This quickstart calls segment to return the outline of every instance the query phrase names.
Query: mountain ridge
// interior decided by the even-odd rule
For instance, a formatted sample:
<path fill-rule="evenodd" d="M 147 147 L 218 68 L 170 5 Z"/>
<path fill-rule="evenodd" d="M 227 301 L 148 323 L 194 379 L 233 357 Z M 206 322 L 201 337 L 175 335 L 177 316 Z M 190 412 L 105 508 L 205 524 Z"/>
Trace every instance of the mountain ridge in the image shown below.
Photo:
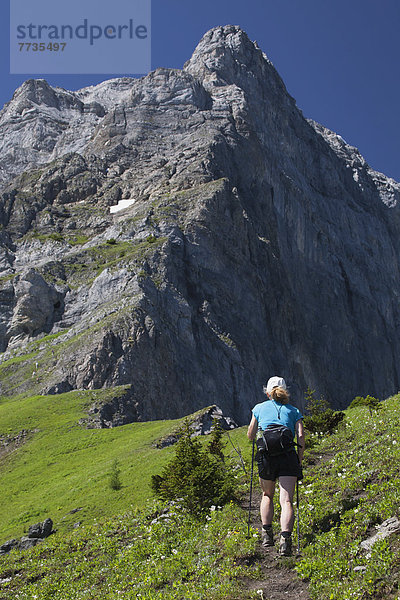
<path fill-rule="evenodd" d="M 269 60 L 239 27 L 226 25 L 207 32 L 183 69 L 157 69 L 139 80 L 117 79 L 75 92 L 54 90 L 43 80 L 25 82 L 0 114 L 3 147 L 0 174 L 4 182 L 0 200 L 1 240 L 0 338 L 4 364 L 18 356 L 22 359 L 32 342 L 47 334 L 60 334 L 41 349 L 33 362 L 29 357 L 3 379 L 1 393 L 53 393 L 131 384 L 132 398 L 138 420 L 178 417 L 214 402 L 241 424 L 248 420 L 250 409 L 260 398 L 262 381 L 278 371 L 290 384 L 294 402 L 301 406 L 307 385 L 325 395 L 337 409 L 346 406 L 356 394 L 386 396 L 399 388 L 400 374 L 396 358 L 399 351 L 399 184 L 370 168 L 358 152 L 334 133 L 304 118 Z M 110 207 L 125 199 L 135 200 L 129 207 L 111 216 Z M 34 99 L 46 102 L 44 110 Z"/>

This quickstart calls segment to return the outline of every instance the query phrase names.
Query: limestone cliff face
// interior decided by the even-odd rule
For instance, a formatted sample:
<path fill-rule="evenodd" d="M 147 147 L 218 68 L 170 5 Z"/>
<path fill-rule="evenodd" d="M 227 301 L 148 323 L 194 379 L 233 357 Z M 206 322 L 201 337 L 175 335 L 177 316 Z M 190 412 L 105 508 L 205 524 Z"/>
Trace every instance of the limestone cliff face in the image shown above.
<path fill-rule="evenodd" d="M 334 406 L 343 407 L 356 395 L 386 396 L 400 388 L 399 184 L 370 168 L 355 148 L 348 146 L 338 135 L 303 117 L 268 58 L 237 26 L 214 28 L 206 34 L 182 70 L 158 69 L 142 79 L 116 79 L 74 93 L 51 87 L 43 80 L 25 82 L 0 114 L 1 244 L 0 306 L 1 393 L 58 393 L 72 389 L 109 387 L 130 384 L 129 409 L 133 419 L 176 417 L 214 403 L 241 423 L 248 421 L 251 407 L 260 400 L 261 382 L 277 372 L 288 380 L 295 401 L 300 405 L 307 385 L 328 397 Z M 109 208 L 122 200 L 134 200 L 129 207 L 110 215 Z"/>

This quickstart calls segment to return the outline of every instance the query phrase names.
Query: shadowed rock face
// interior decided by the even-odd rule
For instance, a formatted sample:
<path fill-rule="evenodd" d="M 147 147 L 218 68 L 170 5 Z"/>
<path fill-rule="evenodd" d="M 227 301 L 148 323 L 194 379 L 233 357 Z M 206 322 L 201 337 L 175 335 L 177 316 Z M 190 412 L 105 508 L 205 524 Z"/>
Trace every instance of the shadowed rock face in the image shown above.
<path fill-rule="evenodd" d="M 74 93 L 51 87 L 43 80 L 25 82 L 0 114 L 1 237 L 0 260 L 0 342 L 4 360 L 29 352 L 31 341 L 46 333 L 60 333 L 36 346 L 38 355 L 4 371 L 2 393 L 28 392 L 57 393 L 73 389 L 131 385 L 127 404 L 133 420 L 177 417 L 214 403 L 240 423 L 248 422 L 251 407 L 259 401 L 263 381 L 274 373 L 284 376 L 299 407 L 307 385 L 328 397 L 334 407 L 342 408 L 357 395 L 387 396 L 399 388 L 400 291 L 399 276 L 399 184 L 370 168 L 358 152 L 320 124 L 305 120 L 268 58 L 237 26 L 215 28 L 206 34 L 182 70 L 158 69 L 142 79 L 115 79 Z M 109 207 L 125 199 L 136 200 L 128 208 L 110 215 Z M 27 377 L 33 368 L 29 360 L 35 360 L 35 377 Z"/>

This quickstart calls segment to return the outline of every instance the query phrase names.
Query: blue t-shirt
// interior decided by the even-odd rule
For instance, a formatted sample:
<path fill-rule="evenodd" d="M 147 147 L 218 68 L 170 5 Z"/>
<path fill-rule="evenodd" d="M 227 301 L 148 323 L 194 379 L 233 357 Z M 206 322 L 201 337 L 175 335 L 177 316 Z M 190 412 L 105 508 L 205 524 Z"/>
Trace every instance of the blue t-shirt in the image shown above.
<path fill-rule="evenodd" d="M 295 425 L 297 421 L 303 418 L 303 416 L 299 410 L 290 404 L 281 404 L 272 400 L 268 400 L 258 404 L 253 408 L 252 412 L 257 420 L 259 427 L 263 430 L 265 430 L 267 426 L 273 424 L 284 425 L 292 430 L 293 435 L 295 435 Z"/>

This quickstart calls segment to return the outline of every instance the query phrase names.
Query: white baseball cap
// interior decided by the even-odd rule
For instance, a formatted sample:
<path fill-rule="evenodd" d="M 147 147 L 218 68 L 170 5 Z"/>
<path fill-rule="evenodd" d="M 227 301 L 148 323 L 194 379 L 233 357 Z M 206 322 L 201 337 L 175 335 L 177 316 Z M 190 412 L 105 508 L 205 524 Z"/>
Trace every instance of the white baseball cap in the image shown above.
<path fill-rule="evenodd" d="M 267 393 L 271 393 L 274 388 L 277 387 L 281 387 L 286 390 L 287 388 L 285 381 L 282 377 L 274 376 L 269 379 L 267 383 L 264 387 L 265 388 Z"/>

